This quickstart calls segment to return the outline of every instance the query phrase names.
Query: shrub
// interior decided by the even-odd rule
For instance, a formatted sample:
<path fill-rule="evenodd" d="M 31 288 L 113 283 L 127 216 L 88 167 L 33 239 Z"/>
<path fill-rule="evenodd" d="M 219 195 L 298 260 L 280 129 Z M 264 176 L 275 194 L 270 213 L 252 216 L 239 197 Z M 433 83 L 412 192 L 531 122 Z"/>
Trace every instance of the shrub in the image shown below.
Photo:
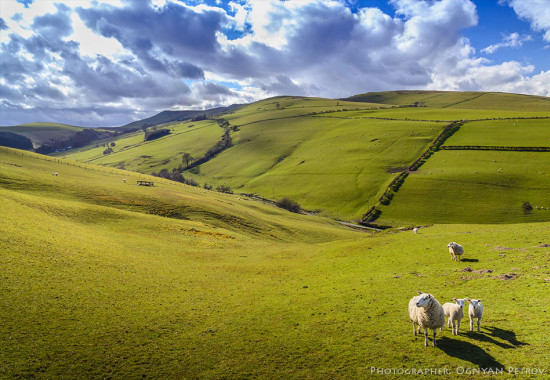
<path fill-rule="evenodd" d="M 216 190 L 219 192 L 231 194 L 233 194 L 233 192 L 230 187 L 230 186 L 223 185 L 219 185 Z"/>
<path fill-rule="evenodd" d="M 276 202 L 277 206 L 285 209 L 292 212 L 299 213 L 301 209 L 300 205 L 297 202 L 290 199 L 286 197 L 285 197 Z"/>
<path fill-rule="evenodd" d="M 523 202 L 522 206 L 522 210 L 525 215 L 526 213 L 526 215 L 531 213 L 533 209 L 532 205 L 528 202 Z"/>

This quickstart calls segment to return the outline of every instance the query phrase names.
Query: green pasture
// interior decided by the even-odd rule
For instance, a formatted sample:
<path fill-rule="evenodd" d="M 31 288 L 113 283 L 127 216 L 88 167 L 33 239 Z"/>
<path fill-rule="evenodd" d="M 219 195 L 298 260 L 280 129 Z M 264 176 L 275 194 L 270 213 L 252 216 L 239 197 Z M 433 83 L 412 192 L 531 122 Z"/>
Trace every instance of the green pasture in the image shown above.
<path fill-rule="evenodd" d="M 462 125 L 458 131 L 445 142 L 445 145 L 475 145 L 498 146 L 550 146 L 550 118 L 546 119 L 521 119 L 493 120 L 473 122 L 469 122 Z"/>
<path fill-rule="evenodd" d="M 233 145 L 202 165 L 197 175 L 185 171 L 183 175 L 202 184 L 230 186 L 235 193 L 255 193 L 265 198 L 280 199 L 285 196 L 297 201 L 304 209 L 320 211 L 323 215 L 354 221 L 375 204 L 393 178 L 416 160 L 451 120 L 484 120 L 465 122 L 456 133 L 446 141 L 445 145 L 504 145 L 539 146 L 550 140 L 548 125 L 550 110 L 543 107 L 546 98 L 501 93 L 401 91 L 369 94 L 367 98 L 355 97 L 345 100 L 283 96 L 262 100 L 216 116 L 227 120 L 236 130 L 231 130 Z M 144 142 L 142 132 L 102 141 L 98 144 L 61 154 L 64 158 L 145 173 L 159 172 L 162 168 L 170 169 L 179 167 L 184 151 L 198 158 L 219 141 L 223 131 L 213 119 L 199 122 L 179 122 L 159 126 L 173 129 L 172 134 L 150 142 Z M 393 108 L 383 103 L 413 104 L 416 100 L 430 107 Z M 475 170 L 459 165 L 455 175 L 466 178 Z M 104 155 L 105 145 L 115 141 L 112 154 Z M 381 103 L 350 102 L 349 99 L 364 100 Z M 456 108 L 476 103 L 472 110 Z M 452 205 L 454 199 L 445 199 L 441 204 Z M 496 221 L 498 213 L 483 220 Z M 485 161 L 484 152 L 479 152 L 480 163 Z M 533 160 L 532 171 L 541 165 Z M 455 223 L 472 220 L 454 218 Z M 430 197 L 417 205 L 430 203 Z M 488 109 L 475 108 L 486 103 Z M 517 106 L 510 106 L 515 98 Z M 510 221 L 509 216 L 500 222 Z M 526 117 L 541 119 L 522 119 Z"/>
<path fill-rule="evenodd" d="M 234 146 L 223 152 L 214 159 L 202 165 L 200 175 L 192 177 L 200 183 L 226 184 L 232 187 L 234 191 L 258 194 L 266 198 L 279 199 L 286 196 L 298 201 L 302 207 L 312 210 L 319 210 L 331 216 L 348 219 L 357 218 L 373 204 L 380 189 L 395 177 L 391 170 L 398 171 L 412 163 L 444 127 L 442 123 L 413 122 L 378 120 L 352 120 L 309 117 L 301 117 L 284 122 L 274 120 L 242 126 L 234 136 Z"/>
<path fill-rule="evenodd" d="M 472 151 L 438 151 L 417 171 L 410 174 L 389 205 L 381 207 L 382 213 L 380 222 L 392 225 L 407 225 L 437 223 L 518 223 L 550 221 L 550 154 L 543 152 L 522 152 Z M 529 202 L 534 208 L 531 214 L 524 214 L 522 207 L 523 202 Z"/>
<path fill-rule="evenodd" d="M 418 107 L 405 107 L 403 108 L 391 108 L 373 109 L 333 112 L 321 115 L 318 117 L 334 117 L 357 118 L 380 118 L 410 120 L 423 120 L 449 122 L 453 121 L 462 120 L 496 119 L 509 118 L 540 117 L 550 118 L 550 109 L 546 112 L 533 112 L 522 110 L 488 110 L 440 108 Z"/>
<path fill-rule="evenodd" d="M 97 144 L 75 151 L 63 152 L 62 157 L 80 161 L 102 165 L 120 167 L 137 172 L 150 173 L 157 171 L 164 167 L 171 169 L 176 168 L 182 163 L 182 153 L 187 152 L 196 158 L 201 156 L 218 141 L 223 134 L 223 129 L 219 127 L 216 121 L 207 121 L 175 123 L 159 126 L 159 128 L 168 128 L 172 130 L 171 134 L 152 141 L 144 141 L 144 133 L 141 131 L 126 135 L 121 138 L 107 141 Z M 115 142 L 112 153 L 104 156 L 103 152 L 106 148 L 104 144 L 110 145 L 111 141 Z"/>
<path fill-rule="evenodd" d="M 121 181 L 125 172 L 90 166 L 86 169 L 47 159 L 16 155 L 0 149 L 0 294 L 0 337 L 0 378 L 290 378 L 294 379 L 377 378 L 376 369 L 444 368 L 453 373 L 463 369 L 536 368 L 549 372 L 549 320 L 550 247 L 544 246 L 550 233 L 550 222 L 497 225 L 444 224 L 421 228 L 419 232 L 393 230 L 375 234 L 352 231 L 323 218 L 293 214 L 261 203 L 159 180 L 157 187 L 148 188 Z M 468 317 L 462 321 L 461 336 L 452 336 L 448 328 L 438 334 L 438 347 L 423 347 L 423 337 L 414 337 L 407 313 L 408 300 L 419 290 L 432 293 L 442 304 L 454 297 L 482 298 L 485 306 L 482 333 L 467 333 Z M 465 246 L 464 262 L 451 262 L 446 245 L 453 240 Z M 466 378 L 493 378 L 487 375 L 462 376 Z"/>
<path fill-rule="evenodd" d="M 506 111 L 513 109 L 529 112 L 550 112 L 550 99 L 547 97 L 517 94 L 486 92 L 464 92 L 442 91 L 389 91 L 387 92 L 379 92 L 356 95 L 346 99 L 349 101 L 391 104 L 392 105 L 410 105 L 418 102 L 427 107 L 442 108 L 469 109 L 496 110 Z"/>
<path fill-rule="evenodd" d="M 20 134 L 30 139 L 36 147 L 56 140 L 65 140 L 70 138 L 77 132 L 82 130 L 85 128 L 56 123 L 51 123 L 37 122 L 35 123 L 31 123 L 7 127 L 1 127 L 0 130 Z"/>
<path fill-rule="evenodd" d="M 364 109 L 379 108 L 381 104 L 374 104 L 359 102 L 351 102 L 347 101 L 321 98 L 297 97 L 282 96 L 263 100 L 246 105 L 230 113 L 219 116 L 226 119 L 233 125 L 245 125 L 262 121 L 278 119 L 291 119 L 287 121 L 292 123 L 292 118 L 309 115 L 321 112 L 360 108 Z"/>

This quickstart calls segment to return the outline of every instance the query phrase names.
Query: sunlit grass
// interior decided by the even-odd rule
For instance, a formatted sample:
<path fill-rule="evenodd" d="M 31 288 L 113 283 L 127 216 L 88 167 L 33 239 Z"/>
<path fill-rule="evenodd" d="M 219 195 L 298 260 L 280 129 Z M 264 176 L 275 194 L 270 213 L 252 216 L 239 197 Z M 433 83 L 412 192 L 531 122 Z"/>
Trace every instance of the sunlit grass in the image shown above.
<path fill-rule="evenodd" d="M 0 298 L 3 302 L 0 311 L 0 376 L 7 378 L 249 378 L 370 378 L 372 368 L 436 368 L 547 367 L 549 338 L 547 333 L 550 298 L 547 287 L 550 252 L 543 245 L 550 233 L 550 223 L 502 225 L 436 225 L 418 231 L 387 231 L 376 235 L 348 230 L 324 219 L 297 215 L 252 201 L 164 182 L 150 189 L 123 182 L 123 177 L 106 169 L 96 171 L 12 154 L 0 150 Z M 462 335 L 453 337 L 448 329 L 438 335 L 439 348 L 423 347 L 423 338 L 413 336 L 407 314 L 407 303 L 417 290 L 433 293 L 442 303 L 453 297 L 483 298 L 485 310 L 481 333 L 467 333 L 467 316 L 463 321 Z M 446 246 L 449 241 L 459 241 L 465 248 L 464 263 L 451 262 Z M 504 274 L 516 273 L 514 280 L 502 280 Z M 164 217 L 159 210 L 174 212 Z"/>

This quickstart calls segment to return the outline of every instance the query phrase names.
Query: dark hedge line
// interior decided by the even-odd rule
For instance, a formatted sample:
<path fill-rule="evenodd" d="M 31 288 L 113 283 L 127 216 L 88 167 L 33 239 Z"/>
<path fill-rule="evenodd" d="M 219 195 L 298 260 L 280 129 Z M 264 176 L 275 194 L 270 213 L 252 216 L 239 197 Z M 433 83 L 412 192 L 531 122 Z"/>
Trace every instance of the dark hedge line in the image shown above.
<path fill-rule="evenodd" d="M 460 146 L 442 146 L 441 149 L 448 150 L 485 150 L 508 151 L 517 151 L 538 152 L 550 152 L 550 147 L 528 147 L 496 146 L 488 146 L 466 145 Z"/>

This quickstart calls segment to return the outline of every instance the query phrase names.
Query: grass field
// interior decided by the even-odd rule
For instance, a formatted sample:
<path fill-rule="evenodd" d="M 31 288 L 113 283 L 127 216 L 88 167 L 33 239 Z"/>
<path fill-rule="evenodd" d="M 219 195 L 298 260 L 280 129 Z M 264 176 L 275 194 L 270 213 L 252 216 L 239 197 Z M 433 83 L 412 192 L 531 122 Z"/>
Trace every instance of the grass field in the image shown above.
<path fill-rule="evenodd" d="M 36 147 L 58 140 L 65 140 L 70 138 L 77 132 L 83 130 L 83 128 L 64 124 L 36 122 L 37 123 L 31 123 L 7 127 L 2 127 L 0 130 L 14 133 L 22 135 L 30 139 Z"/>
<path fill-rule="evenodd" d="M 395 176 L 388 169 L 409 166 L 443 128 L 444 124 L 378 120 L 351 120 L 310 117 L 302 117 L 287 123 L 274 120 L 241 126 L 234 139 L 234 146 L 206 164 L 201 165 L 201 175 L 194 178 L 201 183 L 212 179 L 217 184 L 223 183 L 231 186 L 235 191 L 259 194 L 264 197 L 278 199 L 287 196 L 299 202 L 304 208 L 312 210 L 319 209 L 330 215 L 352 219 L 368 208 L 381 188 Z"/>
<path fill-rule="evenodd" d="M 550 119 L 510 119 L 508 120 L 492 120 L 466 123 L 461 127 L 459 131 L 446 141 L 446 145 L 477 145 L 500 146 L 550 146 Z"/>
<path fill-rule="evenodd" d="M 394 225 L 432 223 L 452 223 L 459 220 L 465 223 L 515 223 L 545 221 L 550 221 L 550 154 L 534 152 L 457 151 L 438 151 L 418 171 L 411 174 L 388 206 L 381 206 L 382 214 L 380 221 Z M 525 215 L 522 211 L 522 202 L 529 202 L 534 207 L 544 207 L 544 209 L 534 209 L 531 214 Z"/>
<path fill-rule="evenodd" d="M 425 151 L 436 137 L 451 121 L 459 120 L 463 122 L 459 130 L 446 141 L 445 145 L 545 146 L 550 139 L 550 102 L 547 98 L 512 94 L 471 92 L 397 91 L 362 95 L 345 100 L 298 97 L 279 97 L 267 99 L 238 108 L 217 117 L 226 119 L 236 130 L 231 132 L 232 146 L 198 167 L 194 174 L 184 171 L 183 175 L 202 184 L 230 186 L 235 193 L 254 193 L 273 200 L 290 197 L 306 209 L 318 211 L 323 215 L 345 220 L 357 220 L 377 202 L 397 173 L 406 169 Z M 437 192 L 438 182 L 418 182 L 423 176 L 413 176 L 406 180 L 406 189 L 386 209 L 382 221 L 411 224 L 416 220 L 436 220 L 441 223 L 490 222 L 508 223 L 515 218 L 513 212 L 504 212 L 501 204 L 491 198 L 494 194 L 491 186 L 509 186 L 509 192 L 514 193 L 513 185 L 520 182 L 526 189 L 536 189 L 542 179 L 542 188 L 546 189 L 547 181 L 537 174 L 542 164 L 536 160 L 526 159 L 529 166 L 524 172 L 537 175 L 523 175 L 517 166 L 515 174 L 523 179 L 505 177 L 491 170 L 492 156 L 479 151 L 473 160 L 457 164 L 456 168 L 445 165 L 440 168 L 437 160 L 425 167 L 453 174 L 443 178 L 450 183 L 446 192 Z M 181 164 L 183 152 L 189 152 L 196 158 L 201 156 L 220 139 L 223 131 L 214 120 L 194 123 L 176 123 L 165 126 L 174 129 L 173 134 L 144 144 L 140 133 L 117 139 L 113 154 L 103 155 L 104 147 L 89 147 L 76 151 L 64 152 L 62 156 L 75 160 L 148 173 L 157 172 L 162 168 L 175 169 Z M 436 217 L 443 209 L 431 211 L 423 206 L 438 198 L 444 206 L 470 203 L 474 196 L 483 207 L 471 207 L 468 214 L 458 213 Z M 409 105 L 420 101 L 424 107 L 394 107 L 390 105 Z M 468 183 L 488 183 L 489 189 L 475 185 L 470 189 Z M 455 177 L 463 185 L 455 187 L 451 184 Z M 550 216 L 541 216 L 540 221 L 550 221 Z M 488 162 L 489 166 L 480 169 L 480 163 Z M 476 171 L 480 176 L 470 179 L 471 174 Z M 414 191 L 411 184 L 420 186 L 419 191 Z M 543 164 L 547 156 L 538 156 Z M 523 197 L 532 194 L 517 192 Z M 415 207 L 402 207 L 414 203 Z"/>
<path fill-rule="evenodd" d="M 385 118 L 390 119 L 413 120 L 445 121 L 449 122 L 457 120 L 469 120 L 488 119 L 511 118 L 536 117 L 543 117 L 550 118 L 550 108 L 546 111 L 533 112 L 521 110 L 498 110 L 466 109 L 434 108 L 424 107 L 406 107 L 402 108 L 387 108 L 367 110 L 358 110 L 339 112 L 334 112 L 321 115 L 327 117 L 369 118 Z"/>
<path fill-rule="evenodd" d="M 58 156 L 67 157 L 81 161 L 100 165 L 113 166 L 133 171 L 150 174 L 159 171 L 162 167 L 177 168 L 182 162 L 182 154 L 187 151 L 194 157 L 199 157 L 218 141 L 223 132 L 215 121 L 201 121 L 197 122 L 183 122 L 171 123 L 167 127 L 171 129 L 171 134 L 151 141 L 144 141 L 144 131 L 138 131 L 118 139 L 111 139 L 96 147 L 89 146 L 78 150 L 58 154 Z M 107 155 L 103 154 L 106 148 L 104 144 L 110 145 L 114 141 L 116 145 L 112 147 L 113 152 Z M 166 127 L 162 124 L 159 128 Z"/>
<path fill-rule="evenodd" d="M 134 186 L 125 172 L 90 166 L 86 169 L 62 163 L 13 154 L 13 150 L 0 150 L 0 300 L 0 378 L 217 378 L 388 378 L 377 374 L 375 369 L 445 369 L 453 373 L 478 369 L 539 369 L 549 373 L 550 251 L 550 223 L 528 223 L 508 225 L 433 225 L 418 232 L 394 230 L 376 234 L 352 231 L 323 218 L 293 214 L 258 202 L 158 180 L 155 188 Z M 485 306 L 482 333 L 468 333 L 466 316 L 459 336 L 452 336 L 448 328 L 438 335 L 438 347 L 423 347 L 423 337 L 414 337 L 407 315 L 407 303 L 417 290 L 432 293 L 442 303 L 454 297 L 482 298 Z M 465 246 L 465 262 L 451 262 L 446 244 L 456 240 Z M 482 374 L 460 378 L 493 378 Z"/>
<path fill-rule="evenodd" d="M 500 93 L 474 92 L 421 91 L 390 91 L 386 92 L 369 93 L 358 95 L 345 99 L 349 101 L 389 104 L 394 105 L 409 105 L 418 102 L 427 107 L 440 108 L 473 109 L 506 111 L 507 110 L 520 110 L 528 112 L 549 112 L 550 108 L 550 99 L 546 97 L 516 94 Z"/>

